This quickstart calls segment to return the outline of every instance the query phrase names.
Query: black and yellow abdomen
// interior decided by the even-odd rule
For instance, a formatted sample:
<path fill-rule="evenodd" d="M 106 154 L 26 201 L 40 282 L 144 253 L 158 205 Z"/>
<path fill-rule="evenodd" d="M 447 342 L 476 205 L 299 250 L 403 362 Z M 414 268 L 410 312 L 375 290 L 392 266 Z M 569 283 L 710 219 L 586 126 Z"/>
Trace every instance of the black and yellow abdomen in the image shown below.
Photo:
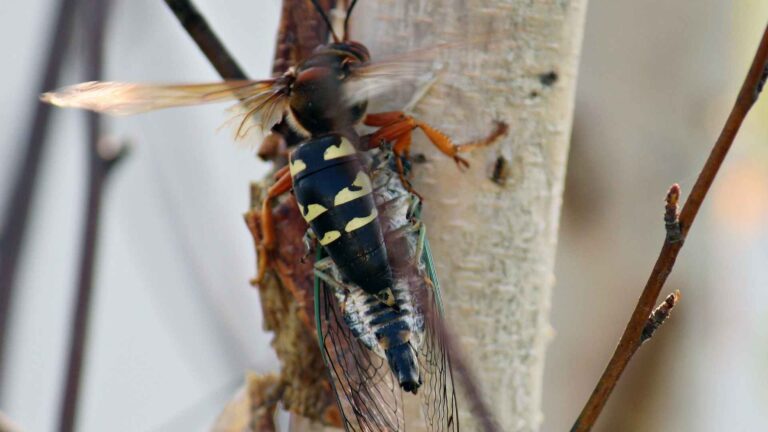
<path fill-rule="evenodd" d="M 291 153 L 289 162 L 295 196 L 304 219 L 308 222 L 320 243 L 345 277 L 369 293 L 376 294 L 392 286 L 393 280 L 376 208 L 373 198 L 371 180 L 356 150 L 349 140 L 336 133 L 311 138 Z"/>

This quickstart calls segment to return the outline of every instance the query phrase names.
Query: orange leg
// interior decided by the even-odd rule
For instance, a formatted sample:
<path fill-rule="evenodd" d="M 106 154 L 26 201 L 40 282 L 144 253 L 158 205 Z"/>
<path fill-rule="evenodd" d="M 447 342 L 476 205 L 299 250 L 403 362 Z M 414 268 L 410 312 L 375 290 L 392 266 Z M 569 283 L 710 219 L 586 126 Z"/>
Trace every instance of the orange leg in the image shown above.
<path fill-rule="evenodd" d="M 400 138 L 405 135 L 410 135 L 413 129 L 420 128 L 430 141 L 444 154 L 453 158 L 460 168 L 467 168 L 470 164 L 457 154 L 470 151 L 478 148 L 490 145 L 507 132 L 508 127 L 505 123 L 497 122 L 494 131 L 483 139 L 460 145 L 454 144 L 450 138 L 430 125 L 398 111 L 367 115 L 363 121 L 368 126 L 380 127 L 380 129 L 372 134 L 369 139 L 369 147 L 374 148 L 379 146 L 384 142 L 396 141 L 394 152 L 399 156 L 408 155 L 410 150 L 410 137 L 397 149 L 397 144 Z"/>
<path fill-rule="evenodd" d="M 274 173 L 273 176 L 274 180 L 278 180 L 282 177 L 287 173 L 289 172 L 290 166 L 291 165 L 285 165 Z"/>
<path fill-rule="evenodd" d="M 507 132 L 508 127 L 505 123 L 497 122 L 494 131 L 483 139 L 460 145 L 454 144 L 449 137 L 431 126 L 399 111 L 368 114 L 364 119 L 363 124 L 381 128 L 369 136 L 368 144 L 370 148 L 376 148 L 387 142 L 394 141 L 393 152 L 396 156 L 396 165 L 399 177 L 404 187 L 410 192 L 422 198 L 412 187 L 405 177 L 402 160 L 409 157 L 410 151 L 412 131 L 417 128 L 421 129 L 427 137 L 442 153 L 453 158 L 459 168 L 469 168 L 469 163 L 457 154 L 470 151 L 480 147 L 490 145 Z"/>
<path fill-rule="evenodd" d="M 259 247 L 259 266 L 256 280 L 258 284 L 263 280 L 269 261 L 270 256 L 275 246 L 275 240 L 276 236 L 271 204 L 271 200 L 289 191 L 292 186 L 292 179 L 290 173 L 286 170 L 272 186 L 268 190 L 267 195 L 263 201 L 261 215 L 262 241 Z"/>

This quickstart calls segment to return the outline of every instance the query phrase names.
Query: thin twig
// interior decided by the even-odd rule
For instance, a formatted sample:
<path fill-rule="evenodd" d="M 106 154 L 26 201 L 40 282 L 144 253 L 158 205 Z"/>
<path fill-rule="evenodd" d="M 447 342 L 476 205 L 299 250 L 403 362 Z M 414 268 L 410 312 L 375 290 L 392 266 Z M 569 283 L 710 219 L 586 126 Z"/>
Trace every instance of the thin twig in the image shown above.
<path fill-rule="evenodd" d="M 246 75 L 217 36 L 210 27 L 205 19 L 191 2 L 187 0 L 165 0 L 166 3 L 176 16 L 182 25 L 223 79 L 247 79 Z"/>
<path fill-rule="evenodd" d="M 82 248 L 74 315 L 70 332 L 70 343 L 66 377 L 59 421 L 59 431 L 70 432 L 75 428 L 83 360 L 86 344 L 91 300 L 93 288 L 93 279 L 100 211 L 104 183 L 111 169 L 125 154 L 125 147 L 115 154 L 105 156 L 99 147 L 103 145 L 101 120 L 99 114 L 88 112 L 87 117 L 87 127 L 89 144 L 88 165 L 88 191 L 86 205 L 86 217 L 84 221 Z M 102 74 L 104 37 L 108 11 L 110 4 L 109 0 L 91 0 L 82 4 L 80 10 L 85 19 L 85 26 L 87 46 L 85 51 L 87 67 L 87 80 L 99 80 Z"/>
<path fill-rule="evenodd" d="M 616 349 L 597 385 L 571 430 L 576 431 L 589 431 L 597 419 L 623 371 L 634 354 L 641 344 L 641 336 L 647 320 L 657 300 L 659 293 L 672 269 L 678 254 L 707 193 L 728 152 L 745 117 L 759 96 L 768 74 L 768 27 L 766 27 L 752 64 L 729 116 L 679 216 L 680 239 L 672 242 L 667 236 L 648 280 Z"/>
<path fill-rule="evenodd" d="M 2 384 L 3 366 L 8 363 L 4 355 L 10 327 L 10 314 L 19 255 L 30 216 L 30 208 L 37 181 L 41 158 L 46 142 L 45 140 L 52 106 L 39 101 L 34 96 L 34 111 L 26 131 L 25 154 L 17 172 L 11 197 L 6 207 L 0 239 L 0 389 L 5 388 Z M 48 43 L 47 58 L 43 73 L 39 83 L 37 94 L 56 87 L 59 80 L 60 72 L 71 37 L 75 6 L 78 0 L 60 0 L 56 21 Z"/>

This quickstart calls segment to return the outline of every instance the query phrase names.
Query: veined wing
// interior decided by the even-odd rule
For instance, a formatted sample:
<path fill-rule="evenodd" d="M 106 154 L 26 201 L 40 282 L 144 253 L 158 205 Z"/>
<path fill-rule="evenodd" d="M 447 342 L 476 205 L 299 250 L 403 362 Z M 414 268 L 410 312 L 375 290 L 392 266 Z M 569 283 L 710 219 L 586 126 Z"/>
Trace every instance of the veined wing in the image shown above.
<path fill-rule="evenodd" d="M 287 93 L 293 77 L 287 74 L 279 78 L 259 81 L 247 80 L 235 80 L 216 83 L 177 85 L 163 85 L 116 82 L 87 82 L 65 87 L 53 92 L 45 93 L 40 97 L 42 101 L 61 107 L 80 108 L 112 115 L 128 115 L 169 108 L 235 100 L 240 101 L 237 108 L 240 121 L 237 128 L 237 138 L 244 136 L 248 129 L 247 120 L 251 119 L 256 120 L 263 130 L 268 130 L 281 119 L 287 106 Z"/>
<path fill-rule="evenodd" d="M 423 373 L 424 381 L 420 390 L 423 406 L 423 412 L 428 430 L 433 431 L 459 431 L 458 405 L 453 377 L 450 355 L 446 348 L 445 335 L 436 320 L 441 320 L 443 312 L 439 284 L 433 263 L 431 251 L 426 235 L 426 231 L 422 229 L 419 240 L 422 245 L 421 263 L 424 265 L 426 273 L 424 287 L 429 291 L 418 296 L 424 302 L 430 302 L 425 307 L 425 326 L 424 339 L 418 351 L 419 360 Z"/>
<path fill-rule="evenodd" d="M 391 432 L 404 430 L 404 415 L 401 390 L 385 359 L 378 356 L 363 345 L 350 331 L 330 286 L 316 277 L 316 313 L 318 333 L 320 344 L 337 398 L 344 426 L 347 431 L 362 432 Z"/>
<path fill-rule="evenodd" d="M 356 65 L 350 70 L 350 74 L 344 85 L 344 101 L 350 105 L 379 96 L 408 83 L 415 83 L 436 73 L 435 62 L 441 55 L 450 52 L 451 50 L 471 45 L 473 42 L 447 42 L 395 55 L 389 56 L 372 62 Z"/>
<path fill-rule="evenodd" d="M 432 61 L 438 51 L 436 47 L 414 51 L 373 62 L 355 66 L 350 70 L 350 74 L 344 84 L 344 102 L 350 106 L 384 94 L 407 83 L 414 83 L 431 72 L 432 68 Z"/>

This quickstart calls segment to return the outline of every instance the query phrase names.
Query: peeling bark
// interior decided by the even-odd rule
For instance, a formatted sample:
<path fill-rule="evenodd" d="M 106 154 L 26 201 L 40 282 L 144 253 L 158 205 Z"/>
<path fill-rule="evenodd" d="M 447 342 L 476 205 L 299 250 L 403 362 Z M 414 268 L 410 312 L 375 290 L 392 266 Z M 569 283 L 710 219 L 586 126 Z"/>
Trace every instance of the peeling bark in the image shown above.
<path fill-rule="evenodd" d="M 504 431 L 538 430 L 542 420 L 541 403 L 544 351 L 551 334 L 548 319 L 558 225 L 571 124 L 578 57 L 582 35 L 586 0 L 537 1 L 507 0 L 384 0 L 360 3 L 354 17 L 352 35 L 369 47 L 374 58 L 449 42 L 448 48 L 442 48 L 435 63 L 443 65 L 437 81 L 414 111 L 417 116 L 462 142 L 487 132 L 495 118 L 510 123 L 511 131 L 500 144 L 470 155 L 471 169 L 460 175 L 453 162 L 436 151 L 417 133 L 414 151 L 424 153 L 428 162 L 417 166 L 414 186 L 425 198 L 424 213 L 445 297 L 448 320 L 458 334 Z M 462 404 L 462 428 L 471 431 L 478 427 Z M 394 95 L 383 105 L 390 109 L 403 105 L 406 95 Z M 418 430 L 417 421 L 408 430 Z"/>

